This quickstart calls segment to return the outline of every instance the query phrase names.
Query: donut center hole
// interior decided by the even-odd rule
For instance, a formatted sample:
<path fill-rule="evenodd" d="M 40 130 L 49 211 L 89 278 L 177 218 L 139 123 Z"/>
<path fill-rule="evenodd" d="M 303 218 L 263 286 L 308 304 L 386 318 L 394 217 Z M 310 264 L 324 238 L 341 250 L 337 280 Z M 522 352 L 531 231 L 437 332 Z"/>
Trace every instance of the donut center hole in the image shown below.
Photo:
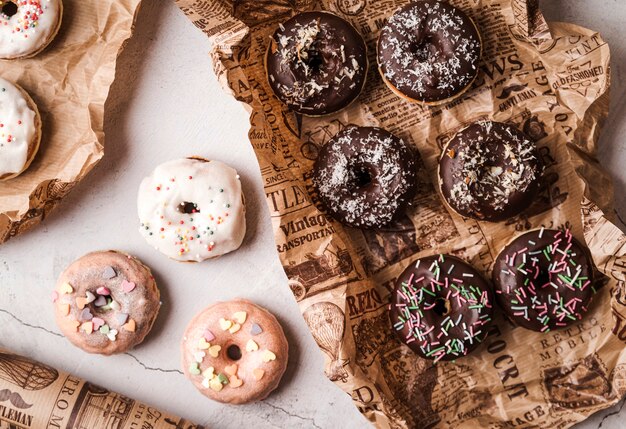
<path fill-rule="evenodd" d="M 200 213 L 200 211 L 196 203 L 190 202 L 184 201 L 186 202 L 181 202 L 177 208 L 178 211 L 185 214 L 189 214 Z"/>
<path fill-rule="evenodd" d="M 446 316 L 449 314 L 450 310 L 450 302 L 447 300 L 443 298 L 436 298 L 435 303 L 433 310 L 437 315 L 442 316 Z"/>
<path fill-rule="evenodd" d="M 236 361 L 237 361 L 242 357 L 242 353 L 240 347 L 236 345 L 233 344 L 227 348 L 226 353 L 229 359 Z"/>
<path fill-rule="evenodd" d="M 3 14 L 10 18 L 15 15 L 16 15 L 18 11 L 18 7 L 17 4 L 12 1 L 7 1 L 9 2 L 4 3 L 1 10 Z"/>
<path fill-rule="evenodd" d="M 540 270 L 536 280 L 532 281 L 535 286 L 535 287 L 540 288 L 546 285 L 550 286 L 551 279 L 550 274 L 547 270 Z"/>
<path fill-rule="evenodd" d="M 410 46 L 411 51 L 419 62 L 427 62 L 431 59 L 437 57 L 440 51 L 436 43 L 436 37 L 431 34 L 426 34 L 422 39 L 415 43 Z"/>
<path fill-rule="evenodd" d="M 353 175 L 352 182 L 353 188 L 358 189 L 364 188 L 372 183 L 373 179 L 372 175 L 368 168 L 364 166 L 358 166 L 352 170 Z"/>

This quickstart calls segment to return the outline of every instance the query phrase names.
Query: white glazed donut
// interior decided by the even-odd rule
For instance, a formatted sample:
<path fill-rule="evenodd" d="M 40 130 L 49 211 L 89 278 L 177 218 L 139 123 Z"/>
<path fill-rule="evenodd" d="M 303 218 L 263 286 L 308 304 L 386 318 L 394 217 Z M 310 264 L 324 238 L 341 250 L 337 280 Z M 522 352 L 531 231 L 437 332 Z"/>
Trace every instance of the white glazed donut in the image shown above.
<path fill-rule="evenodd" d="M 44 49 L 55 37 L 60 27 L 63 7 L 61 0 L 0 0 L 0 59 L 15 59 L 32 57 Z"/>
<path fill-rule="evenodd" d="M 190 262 L 197 262 L 216 257 L 237 249 L 242 243 L 246 231 L 244 199 L 238 174 L 234 169 L 218 161 L 210 161 L 195 157 L 169 161 L 158 166 L 153 173 L 142 181 L 138 195 L 138 213 L 140 220 L 140 231 L 148 243 L 167 256 L 177 261 Z"/>
<path fill-rule="evenodd" d="M 38 149 L 41 135 L 41 120 L 36 105 L 24 90 L 18 86 L 0 78 L 0 180 L 5 180 L 15 177 L 28 168 Z"/>

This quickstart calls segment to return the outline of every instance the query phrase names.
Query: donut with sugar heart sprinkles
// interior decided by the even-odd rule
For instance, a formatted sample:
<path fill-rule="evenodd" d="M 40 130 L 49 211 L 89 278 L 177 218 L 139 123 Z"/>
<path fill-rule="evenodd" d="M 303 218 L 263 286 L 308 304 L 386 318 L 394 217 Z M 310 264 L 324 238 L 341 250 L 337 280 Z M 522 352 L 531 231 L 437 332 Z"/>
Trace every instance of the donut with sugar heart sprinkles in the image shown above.
<path fill-rule="evenodd" d="M 20 59 L 33 57 L 43 50 L 54 39 L 60 27 L 63 13 L 63 4 L 61 0 L 0 0 L 0 59 Z"/>
<path fill-rule="evenodd" d="M 534 331 L 545 332 L 566 327 L 581 320 L 586 312 L 595 292 L 594 266 L 588 249 L 575 239 L 569 229 L 558 230 L 541 228 L 526 233 L 514 239 L 502 250 L 496 259 L 492 276 L 495 290 L 496 300 L 508 318 L 517 325 Z"/>
<path fill-rule="evenodd" d="M 154 323 L 160 306 L 160 294 L 150 269 L 134 257 L 117 251 L 101 251 L 87 254 L 74 262 L 60 275 L 52 297 L 55 307 L 56 322 L 64 335 L 76 346 L 87 352 L 108 355 L 122 353 L 142 342 Z"/>
<path fill-rule="evenodd" d="M 392 327 L 398 338 L 421 357 L 434 360 L 434 362 L 455 360 L 468 354 L 478 346 L 486 336 L 493 314 L 493 296 L 491 288 L 481 274 L 470 265 L 457 257 L 443 254 L 421 258 L 409 265 L 397 279 L 393 293 L 390 309 L 390 316 Z"/>
<path fill-rule="evenodd" d="M 138 213 L 140 220 L 140 232 L 149 244 L 169 258 L 182 262 L 197 262 L 217 257 L 235 250 L 240 247 L 246 233 L 245 210 L 245 203 L 239 176 L 233 168 L 219 161 L 211 161 L 197 157 L 172 160 L 160 165 L 147 177 L 141 183 L 138 194 Z"/>
<path fill-rule="evenodd" d="M 288 343 L 281 326 L 275 317 L 266 310 L 247 300 L 237 299 L 232 301 L 215 303 L 196 315 L 187 327 L 181 345 L 182 365 L 185 375 L 203 395 L 215 401 L 234 404 L 242 404 L 265 399 L 278 385 L 286 369 L 288 358 Z"/>

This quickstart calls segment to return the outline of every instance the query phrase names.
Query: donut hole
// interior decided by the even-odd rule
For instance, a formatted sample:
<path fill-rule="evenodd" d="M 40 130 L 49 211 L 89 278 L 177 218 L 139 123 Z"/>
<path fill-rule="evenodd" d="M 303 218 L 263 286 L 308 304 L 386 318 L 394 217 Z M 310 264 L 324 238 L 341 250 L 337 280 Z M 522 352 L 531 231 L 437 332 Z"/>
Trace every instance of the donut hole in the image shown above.
<path fill-rule="evenodd" d="M 410 50 L 419 62 L 428 62 L 430 60 L 439 56 L 440 50 L 438 47 L 437 38 L 434 34 L 428 33 L 416 42 L 410 45 Z"/>
<path fill-rule="evenodd" d="M 189 214 L 200 213 L 200 211 L 196 203 L 184 201 L 185 202 L 181 202 L 178 206 L 177 209 L 180 213 Z"/>
<path fill-rule="evenodd" d="M 228 358 L 234 361 L 238 361 L 242 357 L 242 353 L 240 347 L 234 344 L 228 347 L 226 351 Z"/>
<path fill-rule="evenodd" d="M 351 171 L 351 188 L 355 190 L 361 189 L 366 187 L 370 185 L 373 181 L 373 177 L 372 173 L 369 168 L 363 165 L 356 165 Z"/>
<path fill-rule="evenodd" d="M 2 10 L 1 8 L 2 14 L 3 14 L 10 18 L 18 13 L 18 6 L 15 2 L 11 1 L 8 1 L 2 5 Z"/>
<path fill-rule="evenodd" d="M 447 299 L 439 297 L 435 299 L 433 310 L 437 315 L 442 316 L 447 316 L 450 312 L 450 303 Z"/>

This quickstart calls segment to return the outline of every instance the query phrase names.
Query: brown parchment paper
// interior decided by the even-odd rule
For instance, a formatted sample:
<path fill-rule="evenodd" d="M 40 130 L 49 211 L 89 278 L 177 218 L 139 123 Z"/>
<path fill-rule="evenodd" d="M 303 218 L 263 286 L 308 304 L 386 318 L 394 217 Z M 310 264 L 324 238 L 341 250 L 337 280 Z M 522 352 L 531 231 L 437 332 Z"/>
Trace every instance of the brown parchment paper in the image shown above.
<path fill-rule="evenodd" d="M 626 394 L 626 291 L 626 237 L 604 214 L 612 212 L 612 183 L 595 157 L 597 139 L 608 110 L 610 49 L 597 32 L 566 23 L 547 23 L 533 0 L 450 0 L 476 20 L 483 35 L 484 51 L 480 74 L 473 88 L 463 97 L 446 105 L 432 108 L 408 103 L 395 96 L 383 83 L 375 66 L 375 41 L 386 18 L 408 0 L 176 0 L 181 9 L 213 42 L 214 69 L 225 89 L 246 105 L 251 115 L 249 137 L 259 161 L 276 240 L 276 248 L 305 321 L 326 359 L 326 375 L 351 396 L 359 410 L 378 427 L 516 427 L 566 428 L 615 403 Z M 462 257 L 489 276 L 495 256 L 510 239 L 530 228 L 568 226 L 578 238 L 587 242 L 603 277 L 593 304 L 583 321 L 563 330 L 542 334 L 514 328 L 498 314 L 486 342 L 471 355 L 452 363 L 433 364 L 421 359 L 396 340 L 386 314 L 390 295 L 396 276 L 416 257 L 444 252 Z M 350 124 L 382 126 L 418 147 L 420 156 L 419 190 L 413 209 L 393 225 L 375 232 L 344 228 L 319 210 L 310 175 L 319 148 L 340 129 Z M 262 61 L 270 36 L 278 24 L 298 12 L 314 8 L 328 10 L 345 18 L 359 29 L 368 43 L 370 68 L 367 85 L 358 101 L 344 111 L 322 118 L 301 117 L 287 110 L 271 93 Z M 485 118 L 512 123 L 536 139 L 546 168 L 540 195 L 525 214 L 495 225 L 463 218 L 447 210 L 436 190 L 437 160 L 446 141 L 468 123 Z"/>
<path fill-rule="evenodd" d="M 92 384 L 71 374 L 66 373 L 44 364 L 0 349 L 0 428 L 23 429 L 57 428 L 82 429 L 112 428 L 119 429 L 200 429 L 204 428 L 179 417 L 167 413 L 139 402 L 133 399 Z"/>
<path fill-rule="evenodd" d="M 28 170 L 16 178 L 0 183 L 0 243 L 38 224 L 96 164 L 103 156 L 104 133 L 103 129 L 104 105 L 115 74 L 116 59 L 124 43 L 131 35 L 134 17 L 141 0 L 63 0 L 64 12 L 61 28 L 56 38 L 43 52 L 31 59 L 8 61 L 0 60 L 0 76 L 21 86 L 29 93 L 38 106 L 43 122 L 40 150 Z"/>

